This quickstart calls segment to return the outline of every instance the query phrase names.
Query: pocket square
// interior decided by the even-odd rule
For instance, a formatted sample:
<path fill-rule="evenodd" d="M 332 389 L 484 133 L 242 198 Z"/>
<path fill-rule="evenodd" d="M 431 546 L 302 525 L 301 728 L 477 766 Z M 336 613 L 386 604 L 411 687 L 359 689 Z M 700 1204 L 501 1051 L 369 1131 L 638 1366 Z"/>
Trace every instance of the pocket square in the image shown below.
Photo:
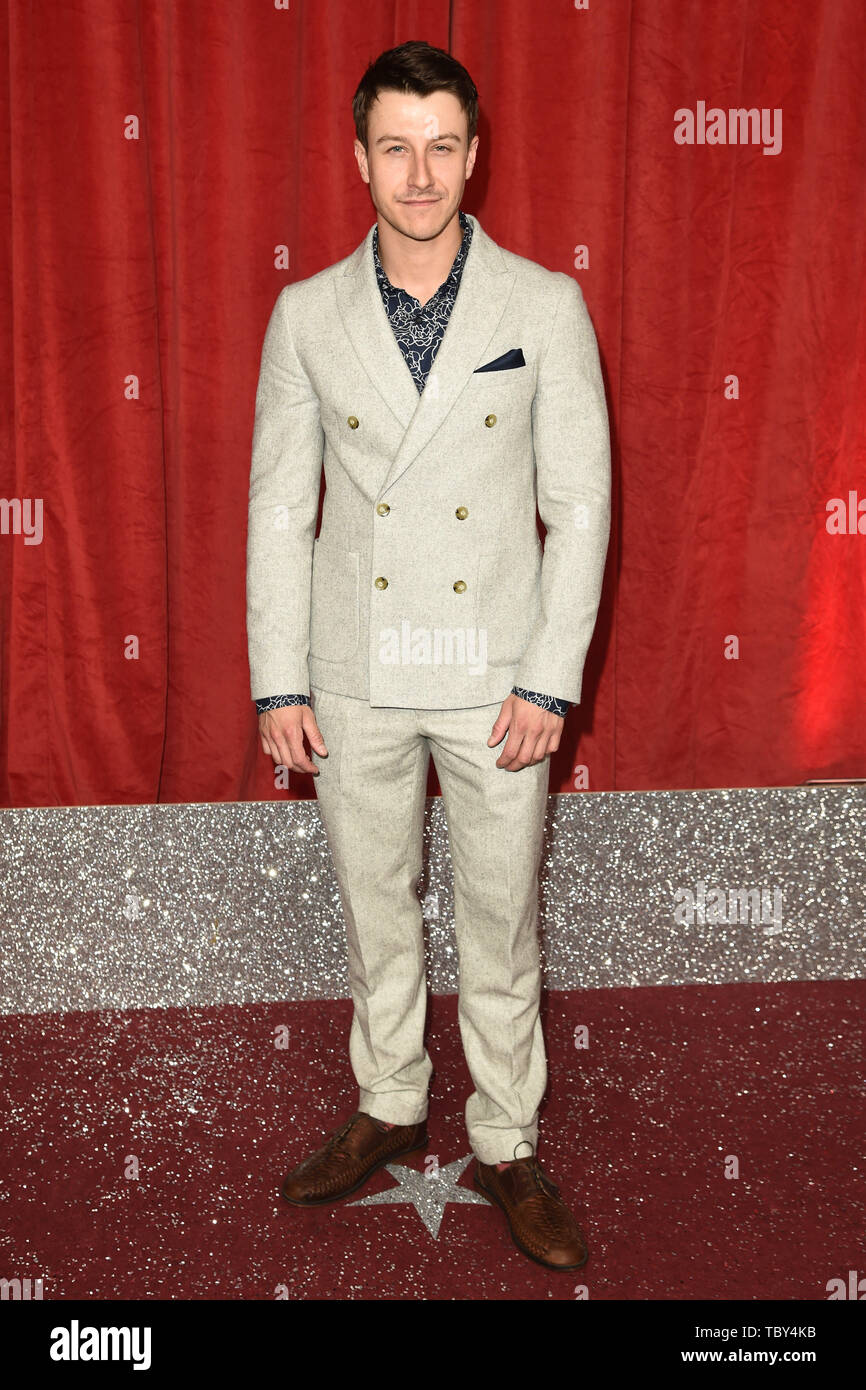
<path fill-rule="evenodd" d="M 490 362 L 476 369 L 475 372 L 481 372 L 503 370 L 526 366 L 526 362 L 521 348 L 513 348 Z"/>

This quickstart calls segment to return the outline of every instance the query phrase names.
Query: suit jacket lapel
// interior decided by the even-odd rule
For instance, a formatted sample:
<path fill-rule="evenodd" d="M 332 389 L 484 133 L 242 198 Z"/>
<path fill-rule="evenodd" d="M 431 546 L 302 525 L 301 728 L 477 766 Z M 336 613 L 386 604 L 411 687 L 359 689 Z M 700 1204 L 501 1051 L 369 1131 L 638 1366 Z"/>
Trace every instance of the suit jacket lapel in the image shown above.
<path fill-rule="evenodd" d="M 405 430 L 400 446 L 383 477 L 379 492 L 383 493 L 394 483 L 428 443 L 457 400 L 473 370 L 484 360 L 485 349 L 497 330 L 514 284 L 514 272 L 509 270 L 497 244 L 484 233 L 477 219 L 471 216 L 473 235 L 454 305 L 428 380 L 420 396 L 395 338 L 377 285 L 372 252 L 373 226 L 364 241 L 348 259 L 345 272 L 336 282 L 338 305 L 348 337 L 375 390 Z"/>

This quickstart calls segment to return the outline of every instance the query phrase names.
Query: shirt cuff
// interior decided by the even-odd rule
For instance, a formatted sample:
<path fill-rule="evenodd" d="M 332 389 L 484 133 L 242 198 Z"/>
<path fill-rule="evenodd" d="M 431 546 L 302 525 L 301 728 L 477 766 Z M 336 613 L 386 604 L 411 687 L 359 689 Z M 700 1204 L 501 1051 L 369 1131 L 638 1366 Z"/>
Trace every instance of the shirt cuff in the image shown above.
<path fill-rule="evenodd" d="M 510 691 L 523 699 L 546 709 L 564 718 L 570 707 L 571 702 L 516 686 Z"/>
<path fill-rule="evenodd" d="M 570 702 L 523 688 L 514 686 L 511 691 L 528 702 L 549 710 L 564 718 L 570 707 Z M 298 694 L 287 694 L 255 700 L 257 713 L 261 714 L 270 710 L 287 706 L 311 704 L 309 696 Z"/>
<path fill-rule="evenodd" d="M 296 705 L 310 705 L 310 697 L 302 694 L 288 694 L 271 697 L 267 697 L 255 700 L 256 708 L 258 714 L 282 707 Z"/>

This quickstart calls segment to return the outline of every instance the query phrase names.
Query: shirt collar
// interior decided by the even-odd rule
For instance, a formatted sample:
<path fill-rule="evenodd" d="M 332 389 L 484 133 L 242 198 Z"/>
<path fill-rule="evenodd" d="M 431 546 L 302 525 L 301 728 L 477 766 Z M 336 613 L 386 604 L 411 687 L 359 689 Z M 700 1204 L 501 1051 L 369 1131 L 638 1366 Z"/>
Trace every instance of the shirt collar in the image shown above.
<path fill-rule="evenodd" d="M 436 298 L 445 286 L 450 284 L 457 288 L 472 238 L 472 224 L 462 210 L 458 210 L 458 218 L 463 234 L 460 246 L 445 281 L 438 288 L 432 298 Z M 388 291 L 406 293 L 391 284 L 381 264 L 378 253 L 378 223 L 373 229 L 372 246 L 376 278 L 383 293 Z"/>

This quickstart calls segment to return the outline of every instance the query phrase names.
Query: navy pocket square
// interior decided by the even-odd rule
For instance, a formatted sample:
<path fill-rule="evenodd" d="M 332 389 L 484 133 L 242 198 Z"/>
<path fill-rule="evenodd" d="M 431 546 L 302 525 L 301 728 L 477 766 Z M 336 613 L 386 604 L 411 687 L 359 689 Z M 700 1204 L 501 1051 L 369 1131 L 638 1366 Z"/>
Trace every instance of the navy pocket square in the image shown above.
<path fill-rule="evenodd" d="M 488 363 L 476 369 L 475 372 L 482 372 L 503 370 L 526 366 L 526 362 L 521 348 L 514 348 Z"/>

